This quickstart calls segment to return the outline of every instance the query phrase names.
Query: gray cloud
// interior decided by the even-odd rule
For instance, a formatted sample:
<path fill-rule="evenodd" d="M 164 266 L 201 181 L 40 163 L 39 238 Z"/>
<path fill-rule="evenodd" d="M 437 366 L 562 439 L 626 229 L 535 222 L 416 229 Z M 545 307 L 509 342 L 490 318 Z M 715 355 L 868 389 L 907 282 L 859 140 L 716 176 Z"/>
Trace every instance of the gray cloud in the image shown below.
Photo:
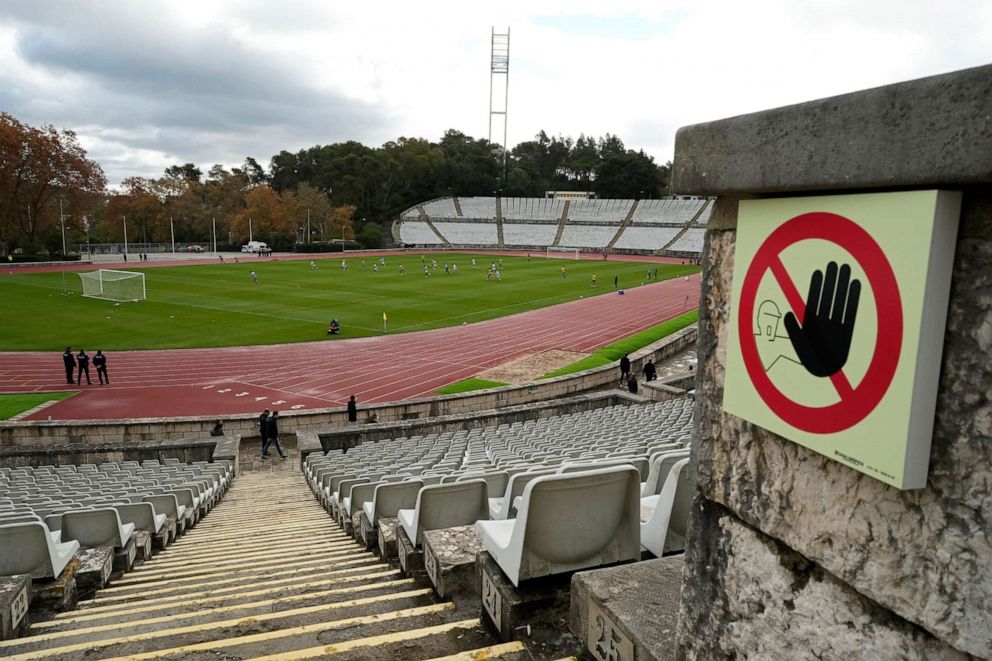
<path fill-rule="evenodd" d="M 18 57 L 30 72 L 41 71 L 49 75 L 11 79 L 14 73 L 0 74 L 0 107 L 29 123 L 48 123 L 75 128 L 83 140 L 94 143 L 90 156 L 103 163 L 112 184 L 128 175 L 159 175 L 161 162 L 146 164 L 150 171 L 119 170 L 130 165 L 127 158 L 119 159 L 121 149 L 161 152 L 163 158 L 208 165 L 215 162 L 237 163 L 252 154 L 264 162 L 280 149 L 295 149 L 317 143 L 351 139 L 363 140 L 382 133 L 389 116 L 377 106 L 312 84 L 298 62 L 254 50 L 234 36 L 230 24 L 208 26 L 194 30 L 184 28 L 159 5 L 143 3 L 140 18 L 116 8 L 45 2 L 3 7 L 0 16 L 15 32 L 15 52 L 0 57 Z M 80 91 L 68 99 L 59 82 Z M 140 157 L 129 166 L 142 168 Z"/>

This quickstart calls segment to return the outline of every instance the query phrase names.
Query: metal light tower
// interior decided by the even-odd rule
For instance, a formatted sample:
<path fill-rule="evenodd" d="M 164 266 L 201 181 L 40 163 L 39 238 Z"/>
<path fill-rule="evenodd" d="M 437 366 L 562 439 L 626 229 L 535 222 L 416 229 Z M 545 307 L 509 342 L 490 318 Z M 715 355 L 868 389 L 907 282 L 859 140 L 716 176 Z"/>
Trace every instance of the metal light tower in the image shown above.
<path fill-rule="evenodd" d="M 498 121 L 502 115 L 502 138 L 500 142 L 502 150 L 501 161 L 501 181 L 505 182 L 507 142 L 507 120 L 509 64 L 510 30 L 508 26 L 505 33 L 496 33 L 493 27 L 491 34 L 491 61 L 489 127 L 489 142 L 493 143 L 493 131 L 494 119 L 497 123 L 497 133 L 499 129 Z"/>

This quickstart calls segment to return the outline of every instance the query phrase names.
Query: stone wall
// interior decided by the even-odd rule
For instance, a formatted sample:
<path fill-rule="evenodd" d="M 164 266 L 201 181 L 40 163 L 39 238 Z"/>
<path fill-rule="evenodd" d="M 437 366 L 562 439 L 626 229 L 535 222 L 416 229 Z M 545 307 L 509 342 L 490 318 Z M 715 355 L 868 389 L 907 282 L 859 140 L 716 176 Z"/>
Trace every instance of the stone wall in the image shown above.
<path fill-rule="evenodd" d="M 941 658 L 992 657 L 992 350 L 992 114 L 992 67 L 985 67 L 680 130 L 676 148 L 675 189 L 678 193 L 721 195 L 708 228 L 704 251 L 696 419 L 692 466 L 699 492 L 692 515 L 678 636 L 685 658 Z M 925 489 L 901 491 L 721 411 L 739 198 L 811 191 L 887 190 L 939 186 L 964 192 L 941 369 L 928 482 Z M 902 157 L 907 145 L 913 145 L 912 164 Z"/>
<path fill-rule="evenodd" d="M 249 439 L 258 436 L 254 415 L 230 415 L 226 416 L 196 416 L 187 418 L 75 421 L 0 422 L 0 448 L 30 445 L 124 443 L 138 445 L 147 444 L 154 445 L 162 440 L 200 437 L 208 434 L 217 419 L 223 420 L 225 432 Z M 518 386 L 507 386 L 454 395 L 437 396 L 403 402 L 382 404 L 369 407 L 360 406 L 360 421 L 375 411 L 381 423 L 471 413 L 568 397 L 615 385 L 618 378 L 617 365 L 609 365 L 568 375 Z M 328 408 L 316 410 L 280 412 L 280 430 L 284 433 L 326 431 L 333 426 L 347 426 L 347 414 L 345 408 Z M 692 346 L 696 342 L 697 328 L 693 325 L 630 354 L 632 369 L 638 372 L 649 357 L 657 363 Z"/>
<path fill-rule="evenodd" d="M 134 461 L 176 459 L 183 463 L 191 463 L 195 461 L 210 461 L 216 458 L 231 458 L 225 453 L 221 456 L 216 456 L 215 449 L 218 445 L 218 438 L 206 437 L 202 438 L 165 441 L 156 444 L 138 445 L 117 443 L 112 444 L 58 445 L 32 446 L 0 448 L 0 466 L 9 467 L 22 467 L 27 466 L 97 464 L 107 462 Z M 237 442 L 238 437 L 226 437 L 228 442 Z"/>

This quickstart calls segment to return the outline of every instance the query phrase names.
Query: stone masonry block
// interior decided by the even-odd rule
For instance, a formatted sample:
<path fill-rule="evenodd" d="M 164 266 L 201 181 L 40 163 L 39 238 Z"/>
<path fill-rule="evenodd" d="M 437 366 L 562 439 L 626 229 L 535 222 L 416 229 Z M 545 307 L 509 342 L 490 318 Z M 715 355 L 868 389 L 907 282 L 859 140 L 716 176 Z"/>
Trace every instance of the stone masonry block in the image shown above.
<path fill-rule="evenodd" d="M 882 659 L 963 661 L 971 658 L 897 616 L 857 592 L 803 556 L 754 529 L 717 504 L 697 498 L 693 511 L 694 543 L 687 553 L 678 641 L 682 657 L 691 661 L 716 658 L 848 661 L 855 659 Z"/>
<path fill-rule="evenodd" d="M 700 368 L 692 468 L 703 496 L 723 505 L 751 526 L 788 545 L 867 596 L 957 648 L 985 658 L 992 652 L 992 569 L 992 441 L 992 291 L 992 192 L 969 191 L 965 198 L 955 260 L 927 488 L 900 491 L 722 411 L 735 231 L 708 231 L 706 242 L 698 350 Z"/>

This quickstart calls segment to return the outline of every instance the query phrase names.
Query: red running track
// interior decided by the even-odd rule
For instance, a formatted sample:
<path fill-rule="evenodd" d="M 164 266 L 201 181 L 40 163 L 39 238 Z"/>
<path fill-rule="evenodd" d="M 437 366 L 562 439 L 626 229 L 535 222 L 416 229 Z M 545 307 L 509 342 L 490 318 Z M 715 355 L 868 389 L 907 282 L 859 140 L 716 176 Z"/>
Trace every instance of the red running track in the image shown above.
<path fill-rule="evenodd" d="M 295 344 L 203 349 L 138 351 L 107 353 L 111 385 L 97 385 L 95 369 L 91 368 L 94 385 L 84 386 L 79 394 L 25 418 L 31 420 L 109 419 L 237 414 L 252 413 L 266 407 L 293 410 L 342 406 L 353 393 L 361 403 L 407 400 L 429 396 L 438 388 L 525 355 L 550 349 L 588 352 L 698 307 L 699 275 L 634 288 L 622 296 L 613 293 L 464 326 L 386 336 Z M 68 389 L 59 352 L 0 352 L 0 392 L 50 391 Z"/>

